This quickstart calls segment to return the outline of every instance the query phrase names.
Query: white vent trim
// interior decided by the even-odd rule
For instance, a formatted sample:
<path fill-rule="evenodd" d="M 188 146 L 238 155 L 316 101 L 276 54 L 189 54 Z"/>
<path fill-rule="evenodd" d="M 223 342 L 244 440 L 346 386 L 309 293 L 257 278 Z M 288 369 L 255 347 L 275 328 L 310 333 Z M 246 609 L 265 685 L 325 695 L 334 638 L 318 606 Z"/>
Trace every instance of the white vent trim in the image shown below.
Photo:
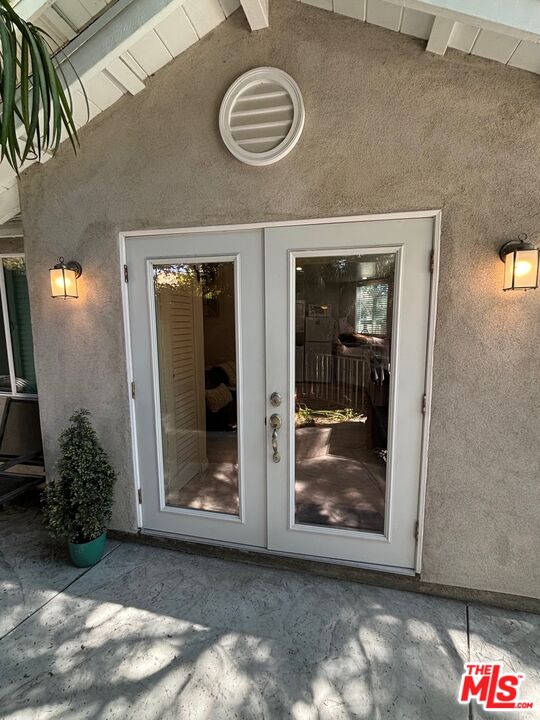
<path fill-rule="evenodd" d="M 264 166 L 277 162 L 288 154 L 296 145 L 303 130 L 305 119 L 305 110 L 302 95 L 296 82 L 285 71 L 271 67 L 260 67 L 249 71 L 240 76 L 229 88 L 222 101 L 219 116 L 219 127 L 222 138 L 227 148 L 238 160 L 253 166 Z"/>

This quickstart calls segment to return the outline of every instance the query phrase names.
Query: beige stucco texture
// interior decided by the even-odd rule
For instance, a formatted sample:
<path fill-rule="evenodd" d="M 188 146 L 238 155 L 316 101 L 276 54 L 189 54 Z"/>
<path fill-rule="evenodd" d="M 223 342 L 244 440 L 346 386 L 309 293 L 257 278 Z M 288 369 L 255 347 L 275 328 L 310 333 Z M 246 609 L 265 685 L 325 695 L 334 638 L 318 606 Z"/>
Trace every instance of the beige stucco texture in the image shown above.
<path fill-rule="evenodd" d="M 442 208 L 442 242 L 434 364 L 434 385 L 422 575 L 424 580 L 540 597 L 540 486 L 538 432 L 540 425 L 539 340 L 540 292 L 503 293 L 498 247 L 521 232 L 540 232 L 539 166 L 540 162 L 539 76 L 451 51 L 443 58 L 426 53 L 424 42 L 288 0 L 272 0 L 270 29 L 251 34 L 241 10 L 148 81 L 145 92 L 125 97 L 80 132 L 81 148 L 76 158 L 68 146 L 46 165 L 35 165 L 22 177 L 21 192 L 42 420 L 48 465 L 54 461 L 58 435 L 72 410 L 85 405 L 93 412 L 96 427 L 120 474 L 113 519 L 115 528 L 133 530 L 136 524 L 121 293 L 119 232 L 123 230 L 269 221 Z M 231 82 L 247 69 L 272 64 L 289 72 L 302 89 L 306 108 L 305 132 L 293 153 L 273 166 L 258 169 L 238 163 L 224 148 L 218 132 L 218 105 Z M 48 270 L 60 254 L 80 260 L 84 269 L 78 302 L 53 301 L 49 295 Z"/>

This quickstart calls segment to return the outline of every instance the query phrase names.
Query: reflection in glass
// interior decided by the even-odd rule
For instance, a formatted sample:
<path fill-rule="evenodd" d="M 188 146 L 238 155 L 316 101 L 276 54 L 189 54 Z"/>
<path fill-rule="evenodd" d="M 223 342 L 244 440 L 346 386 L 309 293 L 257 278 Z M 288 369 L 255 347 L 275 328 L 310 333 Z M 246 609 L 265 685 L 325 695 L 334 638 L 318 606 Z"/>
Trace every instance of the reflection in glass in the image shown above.
<path fill-rule="evenodd" d="M 297 523 L 345 528 L 384 534 L 390 369 L 395 265 L 395 253 L 296 258 L 295 395 L 295 518 Z"/>
<path fill-rule="evenodd" d="M 154 265 L 153 271 L 156 317 L 166 505 L 239 515 L 236 377 L 235 282 L 233 262 Z"/>

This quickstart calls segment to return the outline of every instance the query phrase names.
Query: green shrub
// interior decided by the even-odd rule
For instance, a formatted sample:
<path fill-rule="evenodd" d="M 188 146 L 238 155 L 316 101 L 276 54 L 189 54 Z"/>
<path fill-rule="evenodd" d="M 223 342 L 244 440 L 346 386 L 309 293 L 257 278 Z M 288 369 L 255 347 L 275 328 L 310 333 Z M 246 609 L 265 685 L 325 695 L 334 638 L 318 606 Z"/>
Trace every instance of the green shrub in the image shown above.
<path fill-rule="evenodd" d="M 99 537 L 103 532 L 110 517 L 113 497 L 113 490 L 116 474 L 99 442 L 90 420 L 89 410 L 81 409 L 70 418 L 70 424 L 60 435 L 60 457 L 57 463 L 57 476 L 48 483 L 44 506 L 45 522 L 50 532 L 55 536 L 65 538 L 72 543 L 84 543 Z"/>

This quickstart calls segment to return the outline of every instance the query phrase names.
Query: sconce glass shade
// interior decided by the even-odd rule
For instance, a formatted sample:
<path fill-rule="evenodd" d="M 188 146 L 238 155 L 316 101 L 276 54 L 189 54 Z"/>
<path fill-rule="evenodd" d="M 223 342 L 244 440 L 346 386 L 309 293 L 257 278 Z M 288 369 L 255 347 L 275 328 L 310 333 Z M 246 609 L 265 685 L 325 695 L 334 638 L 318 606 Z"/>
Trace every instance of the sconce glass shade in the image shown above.
<path fill-rule="evenodd" d="M 540 249 L 536 248 L 531 244 L 525 241 L 527 236 L 524 234 L 519 236 L 519 240 L 507 243 L 501 248 L 500 256 L 505 265 L 503 290 L 525 290 L 538 288 L 539 276 L 540 254 Z"/>
<path fill-rule="evenodd" d="M 59 262 L 50 270 L 51 294 L 53 298 L 73 299 L 78 298 L 77 278 L 82 274 L 82 269 L 79 263 L 72 261 L 65 263 L 63 258 L 59 258 Z"/>

